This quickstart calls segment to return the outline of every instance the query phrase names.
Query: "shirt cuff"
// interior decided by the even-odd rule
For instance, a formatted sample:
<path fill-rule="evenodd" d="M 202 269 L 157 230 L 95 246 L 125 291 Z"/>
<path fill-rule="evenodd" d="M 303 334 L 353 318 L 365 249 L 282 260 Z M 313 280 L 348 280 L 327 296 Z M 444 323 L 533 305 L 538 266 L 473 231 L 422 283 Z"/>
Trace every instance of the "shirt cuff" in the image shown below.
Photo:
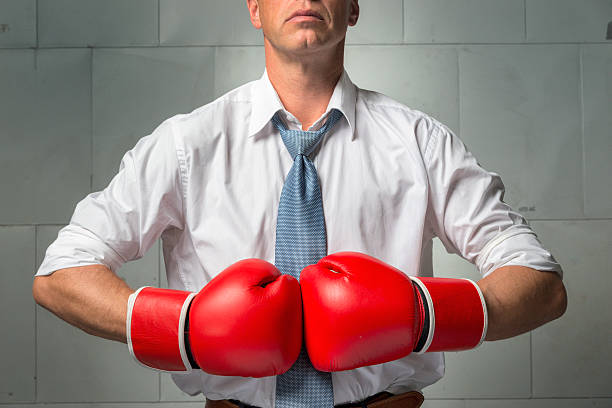
<path fill-rule="evenodd" d="M 59 269 L 98 264 L 104 265 L 115 273 L 126 261 L 115 251 L 103 242 L 94 234 L 90 231 L 84 228 L 73 224 L 69 224 L 60 230 L 57 238 L 47 249 L 44 259 L 35 275 L 37 276 L 48 275 Z"/>
<path fill-rule="evenodd" d="M 503 266 L 516 265 L 528 267 L 540 271 L 550 271 L 555 272 L 563 279 L 563 271 L 560 265 L 555 259 L 550 252 L 543 247 L 536 234 L 528 225 L 520 224 L 516 224 L 500 232 L 485 245 L 476 259 L 475 263 L 482 276 L 485 277 L 495 270 Z"/>

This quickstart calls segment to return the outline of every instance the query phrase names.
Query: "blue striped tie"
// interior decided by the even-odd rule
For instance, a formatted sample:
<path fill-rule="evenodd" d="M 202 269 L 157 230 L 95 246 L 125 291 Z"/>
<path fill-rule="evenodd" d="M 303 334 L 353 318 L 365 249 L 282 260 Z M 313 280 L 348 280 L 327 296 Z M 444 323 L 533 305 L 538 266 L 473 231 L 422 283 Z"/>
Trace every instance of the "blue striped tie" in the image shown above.
<path fill-rule="evenodd" d="M 307 156 L 313 151 L 324 135 L 343 116 L 339 110 L 333 109 L 328 116 L 327 122 L 317 131 L 288 130 L 277 112 L 272 119 L 272 123 L 280 132 L 283 141 L 294 161 L 293 165 L 286 178 L 282 191 L 279 204 L 276 233 L 275 262 L 277 268 L 284 274 L 289 274 L 298 279 L 302 269 L 308 265 L 313 264 L 326 255 L 326 235 L 321 194 L 318 177 L 315 166 Z M 334 403 L 331 373 L 319 371 L 313 367 L 303 343 L 298 359 L 288 371 L 277 376 L 276 399 L 276 408 L 332 408 Z"/>

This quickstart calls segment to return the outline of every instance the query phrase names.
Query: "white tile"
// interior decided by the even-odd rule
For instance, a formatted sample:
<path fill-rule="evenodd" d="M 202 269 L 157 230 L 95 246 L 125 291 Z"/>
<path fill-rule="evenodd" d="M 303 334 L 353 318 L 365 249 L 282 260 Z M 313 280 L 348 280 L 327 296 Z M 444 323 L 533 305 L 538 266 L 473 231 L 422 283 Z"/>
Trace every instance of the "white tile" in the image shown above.
<path fill-rule="evenodd" d="M 138 260 L 126 263 L 116 272 L 131 288 L 136 289 L 146 285 L 157 287 L 159 287 L 159 259 L 158 255 L 159 249 L 159 239 L 149 250 L 144 257 Z"/>
<path fill-rule="evenodd" d="M 359 0 L 360 12 L 356 26 L 349 26 L 347 29 L 346 44 L 386 44 L 401 43 L 403 40 L 402 28 L 403 22 L 403 0 L 387 0 L 383 1 L 373 0 Z"/>
<path fill-rule="evenodd" d="M 455 254 L 448 253 L 439 239 L 435 238 L 433 241 L 432 251 L 433 271 L 435 277 L 464 278 L 470 279 L 475 281 L 479 280 L 481 276 L 475 265 L 467 261 Z"/>
<path fill-rule="evenodd" d="M 188 112 L 213 100 L 214 84 L 214 48 L 184 47 L 186 48 L 155 48 L 99 49 L 94 51 L 93 68 L 93 113 L 94 127 L 93 186 L 94 191 L 104 188 L 118 171 L 120 161 L 124 154 L 133 147 L 139 139 L 149 134 L 164 120 L 176 114 Z"/>
<path fill-rule="evenodd" d="M 107 0 L 103 1 L 91 0 L 38 0 L 38 10 L 39 46 L 117 46 L 140 45 L 158 45 L 158 7 L 157 0 Z"/>
<path fill-rule="evenodd" d="M 585 216 L 590 217 L 599 217 L 612 218 L 612 159 L 612 101 L 612 44 L 608 45 L 586 45 L 582 47 L 583 101 L 584 127 L 585 189 Z"/>
<path fill-rule="evenodd" d="M 58 49 L 54 50 L 0 50 L 0 87 L 1 91 L 0 106 L 0 146 L 0 161 L 2 168 L 0 175 L 0 185 L 11 194 L 3 194 L 0 204 L 0 224 L 66 223 L 78 199 L 89 191 L 91 128 L 90 97 L 90 50 Z"/>
<path fill-rule="evenodd" d="M 139 403 L 135 402 L 107 403 L 101 403 L 83 402 L 81 403 L 70 403 L 66 404 L 56 403 L 50 403 L 9 405 L 10 408 L 149 408 L 152 406 L 158 408 L 203 408 L 202 402 L 157 402 Z"/>
<path fill-rule="evenodd" d="M 40 266 L 45 256 L 46 251 L 49 246 L 57 237 L 59 231 L 64 225 L 37 225 L 36 242 L 36 266 L 32 275 L 34 275 Z"/>
<path fill-rule="evenodd" d="M 256 30 L 251 23 L 246 1 L 240 0 L 228 0 L 224 1 L 212 0 L 160 0 L 160 44 L 165 45 L 263 45 L 263 35 L 261 30 Z"/>
<path fill-rule="evenodd" d="M 478 400 L 466 401 L 468 407 L 473 408 L 600 408 L 608 408 L 612 406 L 612 400 L 596 399 L 563 399 L 557 398 L 555 399 L 530 399 L 494 400 Z"/>
<path fill-rule="evenodd" d="M 37 354 L 38 376 L 38 400 L 48 402 L 143 401 L 153 401 L 158 399 L 159 387 L 158 373 L 138 365 L 129 354 L 126 344 L 103 339 L 87 334 L 63 321 L 43 308 L 38 307 L 38 345 Z"/>
<path fill-rule="evenodd" d="M 597 221 L 573 221 L 541 222 L 534 223 L 543 244 L 550 246 L 551 251 L 564 269 L 564 281 L 568 294 L 568 308 L 564 316 L 533 331 L 532 336 L 533 368 L 533 397 L 612 397 L 610 374 L 612 370 L 612 323 L 610 290 L 612 283 L 612 220 L 599 220 Z"/>
<path fill-rule="evenodd" d="M 2 226 L 0 230 L 0 259 L 2 259 L 2 270 L 0 276 L 0 324 L 2 335 L 0 339 L 0 360 L 2 368 L 0 372 L 0 403 L 35 400 L 35 303 L 32 296 L 32 285 L 35 266 L 35 228 L 31 226 Z"/>
<path fill-rule="evenodd" d="M 265 68 L 265 55 L 263 47 L 215 47 L 215 99 L 225 93 L 250 81 L 258 79 L 262 76 Z"/>
<path fill-rule="evenodd" d="M 524 37 L 524 0 L 404 0 L 404 42 L 428 43 L 490 43 L 521 42 Z"/>
<path fill-rule="evenodd" d="M 462 47 L 459 56 L 461 108 L 461 137 L 483 167 L 501 175 L 506 187 L 505 201 L 528 218 L 579 218 L 583 216 L 582 177 L 581 121 L 579 97 L 579 47 L 572 45 L 507 45 L 503 46 L 478 46 Z"/>
<path fill-rule="evenodd" d="M 446 372 L 441 380 L 423 390 L 425 398 L 525 398 L 530 396 L 530 351 L 529 334 L 524 334 L 513 338 L 492 342 L 485 342 L 478 348 L 461 352 L 445 353 Z"/>
<path fill-rule="evenodd" d="M 439 400 L 426 398 L 422 404 L 421 408 L 467 408 L 471 406 L 467 405 L 465 400 Z"/>
<path fill-rule="evenodd" d="M 436 383 L 424 389 L 424 395 L 428 398 L 511 398 L 530 397 L 530 345 L 529 334 L 524 334 L 513 338 L 491 342 L 485 342 L 476 349 L 459 352 L 445 353 L 446 369 L 444 377 Z M 435 238 L 433 248 L 433 265 L 434 277 L 467 278 L 476 281 L 481 277 L 474 265 L 453 254 L 448 254 L 439 240 Z"/>
<path fill-rule="evenodd" d="M 467 405 L 465 400 L 439 400 L 426 398 L 420 408 L 467 408 L 472 406 Z"/>
<path fill-rule="evenodd" d="M 612 3 L 608 0 L 526 0 L 526 11 L 527 41 L 542 42 L 605 42 L 606 31 L 608 22 L 612 20 Z"/>
<path fill-rule="evenodd" d="M 157 401 L 159 393 L 159 374 L 155 371 L 144 368 L 131 357 L 125 344 L 96 337 L 88 334 L 65 322 L 41 307 L 38 307 L 37 360 L 38 401 L 51 402 L 144 401 Z M 139 260 L 127 263 L 118 271 L 118 275 L 125 280 L 130 287 L 135 288 L 146 285 L 157 286 L 159 274 L 158 263 L 159 246 L 156 244 Z M 57 236 L 60 226 L 40 226 L 38 234 L 38 262 L 41 262 L 47 247 Z"/>
<path fill-rule="evenodd" d="M 357 86 L 382 93 L 410 107 L 427 113 L 454 129 L 458 129 L 458 108 L 459 104 L 457 76 L 457 54 L 455 48 L 449 47 L 398 46 L 347 46 L 345 53 L 345 67 L 350 77 Z"/>
<path fill-rule="evenodd" d="M 0 2 L 0 47 L 14 48 L 19 47 L 36 47 L 36 0 L 4 0 Z"/>

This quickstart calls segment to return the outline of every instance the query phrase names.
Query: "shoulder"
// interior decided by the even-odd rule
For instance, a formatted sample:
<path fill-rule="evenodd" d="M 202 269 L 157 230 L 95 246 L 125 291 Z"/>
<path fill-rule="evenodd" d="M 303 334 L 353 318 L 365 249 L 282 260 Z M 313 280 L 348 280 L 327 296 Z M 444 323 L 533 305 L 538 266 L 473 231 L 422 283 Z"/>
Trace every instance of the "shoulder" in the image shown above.
<path fill-rule="evenodd" d="M 214 100 L 187 113 L 177 114 L 167 119 L 168 125 L 172 128 L 177 147 L 187 149 L 201 146 L 222 135 L 230 134 L 233 127 L 244 124 L 250 115 L 251 107 L 251 91 L 256 81 L 251 81 L 227 92 Z"/>
<path fill-rule="evenodd" d="M 392 130 L 403 138 L 408 138 L 416 141 L 423 152 L 427 149 L 427 145 L 441 133 L 446 132 L 453 133 L 449 128 L 434 116 L 418 109 L 409 106 L 391 97 L 376 91 L 358 88 L 357 99 L 357 110 L 362 113 L 360 120 L 364 120 L 373 121 L 381 124 Z"/>

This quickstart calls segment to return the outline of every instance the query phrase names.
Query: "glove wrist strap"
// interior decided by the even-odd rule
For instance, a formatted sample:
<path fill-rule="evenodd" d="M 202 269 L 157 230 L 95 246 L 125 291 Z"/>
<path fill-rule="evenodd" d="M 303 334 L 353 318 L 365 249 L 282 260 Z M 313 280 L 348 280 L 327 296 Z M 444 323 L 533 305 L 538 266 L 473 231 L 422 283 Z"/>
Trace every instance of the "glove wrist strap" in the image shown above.
<path fill-rule="evenodd" d="M 137 362 L 149 368 L 167 372 L 186 372 L 193 369 L 186 351 L 185 325 L 188 308 L 195 294 L 190 292 L 150 287 L 142 287 L 129 297 L 126 324 L 127 343 L 131 354 Z"/>
<path fill-rule="evenodd" d="M 423 327 L 414 350 L 415 353 L 442 351 L 457 351 L 471 349 L 479 346 L 483 341 L 487 332 L 488 320 L 486 304 L 481 291 L 476 283 L 468 279 L 437 278 L 427 277 L 411 277 L 423 306 L 423 312 L 424 318 Z"/>

